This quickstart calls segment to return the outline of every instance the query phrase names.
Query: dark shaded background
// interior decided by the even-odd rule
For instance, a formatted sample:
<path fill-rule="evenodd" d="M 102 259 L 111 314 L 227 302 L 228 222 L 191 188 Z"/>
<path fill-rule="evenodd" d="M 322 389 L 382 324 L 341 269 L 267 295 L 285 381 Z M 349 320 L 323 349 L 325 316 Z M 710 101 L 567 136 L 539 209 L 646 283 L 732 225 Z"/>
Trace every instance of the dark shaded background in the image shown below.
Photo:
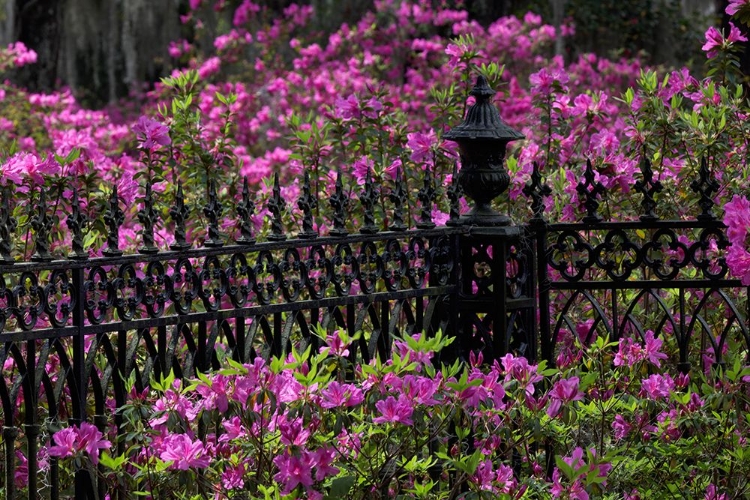
<path fill-rule="evenodd" d="M 19 39 L 38 53 L 38 63 L 15 71 L 11 76 L 13 81 L 34 91 L 47 91 L 67 85 L 85 105 L 100 106 L 126 96 L 128 92 L 168 74 L 174 63 L 167 53 L 168 42 L 181 38 L 194 39 L 195 35 L 179 22 L 179 16 L 188 12 L 187 0 L 5 0 L 0 10 L 0 42 L 6 44 Z M 649 63 L 656 64 L 701 66 L 705 57 L 700 52 L 704 31 L 709 24 L 722 22 L 726 26 L 729 20 L 720 16 L 729 0 L 446 0 L 433 2 L 465 7 L 473 18 L 486 26 L 503 15 L 521 15 L 529 10 L 541 13 L 548 23 L 556 24 L 570 18 L 576 25 L 576 36 L 558 45 L 555 50 L 569 59 L 582 52 L 631 56 L 641 52 Z M 335 30 L 344 22 L 356 22 L 371 5 L 373 0 L 297 0 L 296 3 L 313 4 L 317 14 L 311 29 L 322 34 Z M 225 13 L 217 13 L 207 6 L 200 13 L 207 28 L 200 45 L 211 51 L 210 38 L 230 22 L 232 13 L 241 0 L 228 0 Z M 295 0 L 259 0 L 274 11 L 279 12 Z M 743 66 L 750 74 L 750 55 L 744 54 Z"/>

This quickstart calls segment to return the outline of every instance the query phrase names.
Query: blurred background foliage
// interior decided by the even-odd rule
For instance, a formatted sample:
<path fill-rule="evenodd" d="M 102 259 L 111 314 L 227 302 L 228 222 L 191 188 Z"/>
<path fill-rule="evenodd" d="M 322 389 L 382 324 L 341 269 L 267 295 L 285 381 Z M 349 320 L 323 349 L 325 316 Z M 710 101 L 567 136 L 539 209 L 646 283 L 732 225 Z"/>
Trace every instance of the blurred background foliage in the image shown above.
<path fill-rule="evenodd" d="M 205 28 L 198 35 L 179 21 L 189 10 L 188 0 L 0 0 L 0 40 L 4 45 L 19 39 L 39 54 L 38 63 L 8 75 L 13 81 L 34 91 L 46 91 L 63 86 L 70 87 L 82 104 L 95 107 L 114 102 L 169 74 L 176 62 L 166 51 L 171 40 L 188 39 L 209 55 L 213 49 L 209 40 L 230 27 L 232 13 L 242 0 L 226 0 L 224 10 L 216 11 L 208 1 L 199 14 Z M 553 49 L 568 60 L 588 51 L 603 55 L 643 56 L 647 63 L 700 69 L 706 57 L 700 51 L 704 32 L 710 24 L 722 24 L 721 13 L 728 0 L 433 0 L 433 3 L 465 8 L 473 19 L 485 25 L 502 16 L 523 14 L 530 10 L 542 15 L 546 22 L 558 26 L 564 21 L 573 21 L 576 32 Z M 319 32 L 321 39 L 344 23 L 354 23 L 373 5 L 373 0 L 256 0 L 274 12 L 280 12 L 291 3 L 313 4 L 316 14 L 310 29 Z"/>

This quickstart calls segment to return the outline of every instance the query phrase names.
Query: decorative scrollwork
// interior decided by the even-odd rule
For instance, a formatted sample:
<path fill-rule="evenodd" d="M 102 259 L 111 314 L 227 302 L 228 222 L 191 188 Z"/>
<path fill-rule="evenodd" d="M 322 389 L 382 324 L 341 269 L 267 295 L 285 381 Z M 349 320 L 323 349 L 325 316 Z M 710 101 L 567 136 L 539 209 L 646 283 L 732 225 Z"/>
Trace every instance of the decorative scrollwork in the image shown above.
<path fill-rule="evenodd" d="M 146 254 L 153 254 L 158 252 L 158 247 L 156 247 L 154 237 L 154 227 L 156 223 L 158 215 L 154 207 L 154 201 L 152 195 L 152 187 L 150 181 L 146 183 L 144 201 L 144 206 L 138 213 L 138 219 L 142 225 L 141 235 L 142 233 L 143 245 L 137 250 L 141 253 Z"/>
<path fill-rule="evenodd" d="M 57 269 L 52 272 L 49 278 L 48 283 L 44 288 L 44 309 L 49 320 L 52 326 L 58 328 L 66 325 L 76 301 L 75 289 L 69 279 L 68 271 Z"/>
<path fill-rule="evenodd" d="M 366 234 L 374 234 L 378 232 L 378 228 L 375 223 L 374 207 L 378 200 L 379 193 L 372 180 L 370 168 L 368 167 L 365 179 L 364 189 L 360 192 L 360 201 L 363 207 L 364 213 L 364 224 L 360 230 L 361 233 Z"/>
<path fill-rule="evenodd" d="M 542 183 L 542 177 L 537 162 L 534 162 L 532 173 L 530 177 L 530 181 L 526 184 L 522 190 L 523 194 L 532 200 L 531 205 L 533 216 L 530 222 L 544 222 L 544 211 L 545 209 L 544 198 L 550 196 L 551 192 L 551 188 L 547 185 Z"/>
<path fill-rule="evenodd" d="M 32 261 L 43 261 L 41 262 L 51 261 L 53 258 L 49 251 L 50 242 L 49 241 L 50 232 L 52 225 L 52 219 L 47 213 L 47 209 L 45 189 L 40 189 L 40 194 L 38 202 L 35 208 L 35 213 L 31 220 L 31 226 L 35 232 L 35 251 L 31 258 Z"/>
<path fill-rule="evenodd" d="M 708 165 L 708 161 L 706 157 L 702 157 L 699 171 L 699 177 L 690 184 L 691 189 L 695 192 L 700 194 L 699 205 L 703 211 L 697 217 L 698 220 L 713 220 L 716 218 L 712 211 L 715 204 L 711 196 L 720 190 L 720 186 L 717 180 L 713 177 Z"/>
<path fill-rule="evenodd" d="M 157 261 L 153 261 L 148 263 L 145 270 L 145 275 L 143 279 L 144 295 L 143 302 L 146 308 L 149 317 L 154 318 L 161 317 L 165 310 L 165 305 L 168 299 L 167 282 L 168 278 L 163 263 Z"/>
<path fill-rule="evenodd" d="M 318 234 L 313 227 L 313 212 L 318 206 L 317 198 L 311 191 L 309 172 L 305 170 L 302 192 L 297 203 L 298 207 L 303 211 L 302 226 L 302 231 L 298 234 L 298 238 L 303 239 L 312 239 L 317 238 Z"/>
<path fill-rule="evenodd" d="M 116 295 L 114 302 L 114 306 L 117 310 L 118 316 L 121 321 L 129 321 L 135 318 L 138 308 L 143 301 L 144 293 L 143 281 L 139 277 L 134 265 L 130 264 L 123 264 L 119 269 L 117 277 L 113 280 L 112 287 Z"/>
<path fill-rule="evenodd" d="M 679 274 L 680 270 L 686 266 L 688 262 L 688 247 L 682 242 L 681 242 L 675 232 L 669 229 L 660 229 L 653 234 L 648 242 L 644 244 L 642 250 L 644 263 L 660 280 L 670 280 L 675 278 Z"/>
<path fill-rule="evenodd" d="M 604 194 L 607 191 L 601 183 L 595 180 L 595 174 L 590 159 L 587 159 L 582 181 L 577 185 L 576 190 L 583 198 L 582 203 L 588 214 L 581 219 L 585 223 L 596 223 L 601 221 L 602 217 L 597 213 L 599 205 L 597 197 Z"/>
<path fill-rule="evenodd" d="M 660 181 L 653 179 L 653 172 L 651 167 L 651 163 L 644 153 L 641 159 L 640 168 L 643 179 L 637 181 L 634 185 L 634 190 L 642 194 L 643 198 L 641 205 L 644 213 L 639 217 L 643 221 L 651 221 L 659 219 L 655 211 L 657 205 L 654 199 L 654 195 L 658 194 L 663 190 L 663 186 Z"/>
<path fill-rule="evenodd" d="M 619 281 L 625 280 L 630 276 L 632 271 L 636 269 L 640 266 L 642 259 L 642 255 L 638 246 L 631 241 L 625 231 L 621 230 L 608 231 L 603 242 L 596 247 L 594 253 L 597 265 L 606 272 L 610 278 Z"/>
<path fill-rule="evenodd" d="M 237 206 L 237 212 L 240 218 L 240 236 L 235 243 L 247 245 L 254 244 L 256 240 L 253 235 L 252 223 L 250 218 L 255 212 L 255 205 L 250 196 L 247 176 L 243 177 L 242 200 Z"/>
<path fill-rule="evenodd" d="M 278 265 L 279 272 L 281 277 L 281 289 L 284 299 L 288 302 L 294 302 L 299 298 L 302 287 L 306 285 L 306 281 L 300 255 L 296 248 L 289 248 L 284 253 L 284 258 Z"/>
<path fill-rule="evenodd" d="M 226 273 L 228 284 L 227 292 L 232 302 L 233 306 L 237 308 L 245 306 L 248 301 L 248 296 L 251 288 L 249 272 L 249 267 L 245 255 L 240 253 L 232 254 L 229 267 Z"/>
<path fill-rule="evenodd" d="M 119 206 L 119 200 L 117 186 L 118 185 L 114 184 L 108 202 L 108 208 L 104 215 L 104 221 L 107 226 L 107 247 L 101 252 L 106 256 L 120 256 L 123 252 L 119 248 L 119 230 L 124 221 L 125 217 L 124 213 Z"/>
<path fill-rule="evenodd" d="M 342 237 L 346 236 L 348 233 L 345 222 L 350 201 L 349 197 L 344 194 L 342 180 L 340 170 L 337 174 L 334 193 L 329 199 L 329 205 L 334 209 L 333 220 L 333 228 L 329 232 L 330 236 Z"/>
<path fill-rule="evenodd" d="M 275 173 L 274 178 L 274 183 L 271 196 L 267 203 L 267 208 L 271 215 L 271 234 L 267 237 L 271 241 L 284 241 L 287 237 L 283 234 L 282 213 L 286 207 L 286 202 L 281 196 L 278 173 Z"/>
<path fill-rule="evenodd" d="M 572 231 L 568 230 L 560 233 L 555 242 L 549 249 L 548 260 L 550 266 L 559 272 L 566 281 L 578 281 L 582 279 L 585 273 L 593 264 L 595 260 L 595 251 L 581 236 L 577 231 Z"/>
<path fill-rule="evenodd" d="M 202 299 L 204 307 L 208 311 L 217 311 L 221 306 L 221 302 L 228 289 L 228 280 L 226 275 L 217 256 L 208 256 L 204 260 L 201 270 L 198 277 L 198 286 L 197 290 L 198 296 Z"/>
<path fill-rule="evenodd" d="M 66 219 L 67 225 L 72 235 L 71 242 L 72 248 L 72 252 L 68 254 L 68 258 L 73 259 L 86 259 L 89 257 L 88 252 L 84 249 L 83 240 L 83 227 L 87 224 L 89 219 L 86 213 L 81 210 L 79 203 L 77 188 L 74 187 L 72 196 L 71 207 L 71 212 Z"/>
<path fill-rule="evenodd" d="M 12 215 L 10 207 L 10 189 L 7 185 L 2 188 L 2 200 L 0 203 L 0 259 L 7 264 L 12 264 L 14 260 L 11 254 L 12 248 L 12 237 L 17 227 L 17 221 Z"/>
<path fill-rule="evenodd" d="M 14 309 L 13 314 L 20 329 L 24 331 L 29 331 L 35 327 L 40 316 L 46 307 L 45 300 L 46 298 L 44 288 L 40 286 L 36 275 L 31 272 L 22 272 L 17 283 L 13 288 L 12 293 L 14 297 Z"/>

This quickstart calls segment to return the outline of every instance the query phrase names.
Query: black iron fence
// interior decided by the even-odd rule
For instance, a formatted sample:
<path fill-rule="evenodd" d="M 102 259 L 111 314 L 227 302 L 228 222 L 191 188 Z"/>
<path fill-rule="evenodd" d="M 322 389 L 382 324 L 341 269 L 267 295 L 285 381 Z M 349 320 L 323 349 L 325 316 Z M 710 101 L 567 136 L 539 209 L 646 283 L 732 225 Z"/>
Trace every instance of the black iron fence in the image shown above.
<path fill-rule="evenodd" d="M 613 339 L 644 334 L 648 329 L 677 343 L 677 367 L 685 372 L 697 363 L 721 364 L 728 341 L 749 344 L 747 288 L 729 277 L 723 253 L 728 244 L 723 224 L 713 214 L 711 171 L 703 167 L 693 185 L 702 211 L 690 220 L 659 220 L 651 169 L 645 161 L 635 190 L 642 198 L 643 214 L 635 221 L 603 221 L 597 210 L 605 189 L 594 182 L 590 164 L 584 169 L 578 190 L 587 215 L 577 223 L 551 223 L 544 220 L 544 197 L 551 195 L 536 168 L 525 190 L 534 214 L 525 224 L 514 223 L 491 208 L 490 201 L 507 189 L 509 178 L 503 167 L 505 145 L 521 135 L 505 127 L 490 100 L 491 90 L 481 78 L 473 92 L 477 98 L 464 123 L 448 135 L 461 146 L 461 169 L 446 193 L 452 204 L 447 225 L 437 226 L 431 218 L 436 189 L 427 169 L 419 193 L 410 193 L 399 174 L 390 188 L 387 224 L 373 211 L 378 187 L 369 177 L 351 200 L 338 184 L 324 204 L 313 195 L 307 175 L 297 201 L 299 226 L 293 234 L 282 224 L 282 213 L 291 200 L 282 199 L 277 179 L 268 205 L 268 241 L 258 241 L 249 218 L 256 209 L 246 182 L 241 201 L 231 214 L 240 230 L 236 241 L 225 240 L 220 230 L 222 211 L 214 183 L 206 189 L 204 243 L 197 249 L 187 240 L 182 189 L 176 190 L 170 211 L 173 240 L 168 251 L 155 246 L 154 229 L 158 224 L 149 185 L 139 217 L 143 229 L 139 253 L 126 255 L 117 247 L 123 212 L 115 189 L 102 219 L 109 233 L 101 257 L 91 258 L 83 243 L 83 219 L 74 196 L 73 210 L 65 222 L 73 238 L 68 259 L 55 259 L 50 251 L 51 223 L 43 192 L 38 197 L 31 222 L 35 252 L 30 262 L 16 261 L 11 249 L 15 228 L 10 209 L 15 196 L 6 188 L 0 206 L 0 311 L 0 407 L 3 429 L 5 498 L 15 499 L 14 476 L 20 471 L 27 476 L 30 499 L 40 487 L 37 458 L 40 437 L 62 422 L 92 421 L 103 430 L 109 419 L 108 397 L 121 407 L 128 397 L 124 383 L 133 375 L 139 391 L 153 378 L 173 371 L 178 378 L 219 368 L 226 357 L 245 363 L 257 356 L 281 356 L 292 348 L 322 347 L 321 332 L 342 329 L 351 334 L 363 332 L 350 354 L 352 361 L 367 362 L 375 357 L 388 358 L 394 336 L 441 330 L 457 338 L 442 360 L 466 359 L 471 351 L 481 351 L 488 362 L 510 351 L 534 360 L 564 361 L 572 344 L 584 345 L 600 334 Z M 59 497 L 56 460 L 51 457 L 46 490 L 53 499 Z M 75 498 L 85 498 L 93 486 L 88 474 L 78 474 Z M 328 221 L 328 234 L 318 234 L 312 217 L 316 207 Z M 469 214 L 459 215 L 461 192 L 469 194 L 476 204 Z M 354 204 L 362 207 L 357 228 L 353 228 L 346 208 Z M 414 219 L 407 213 L 411 194 L 416 194 Z M 29 463 L 21 464 L 15 452 L 21 444 Z"/>

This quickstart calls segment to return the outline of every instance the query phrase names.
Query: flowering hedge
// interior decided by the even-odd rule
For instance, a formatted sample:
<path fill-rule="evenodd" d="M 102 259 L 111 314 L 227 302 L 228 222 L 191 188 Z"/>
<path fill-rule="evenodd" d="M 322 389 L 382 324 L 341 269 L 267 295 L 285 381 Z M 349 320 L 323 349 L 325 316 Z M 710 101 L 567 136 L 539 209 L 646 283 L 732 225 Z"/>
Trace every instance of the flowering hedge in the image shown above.
<path fill-rule="evenodd" d="M 189 383 L 168 377 L 139 393 L 131 385 L 129 402 L 117 411 L 122 427 L 108 426 L 104 435 L 89 423 L 56 431 L 46 454 L 61 458 L 64 467 L 79 465 L 98 475 L 110 493 L 140 491 L 154 497 L 193 498 L 576 498 L 742 498 L 750 494 L 750 457 L 747 452 L 750 369 L 737 364 L 722 373 L 683 375 L 663 364 L 662 341 L 649 332 L 642 341 L 625 339 L 614 345 L 599 337 L 588 349 L 577 345 L 578 363 L 556 370 L 508 354 L 490 367 L 472 356 L 472 364 L 435 367 L 430 359 L 451 341 L 417 335 L 396 342 L 392 361 L 351 367 L 347 347 L 355 340 L 336 330 L 319 353 L 291 353 L 288 358 L 240 365 L 226 359 L 228 368 Z"/>

